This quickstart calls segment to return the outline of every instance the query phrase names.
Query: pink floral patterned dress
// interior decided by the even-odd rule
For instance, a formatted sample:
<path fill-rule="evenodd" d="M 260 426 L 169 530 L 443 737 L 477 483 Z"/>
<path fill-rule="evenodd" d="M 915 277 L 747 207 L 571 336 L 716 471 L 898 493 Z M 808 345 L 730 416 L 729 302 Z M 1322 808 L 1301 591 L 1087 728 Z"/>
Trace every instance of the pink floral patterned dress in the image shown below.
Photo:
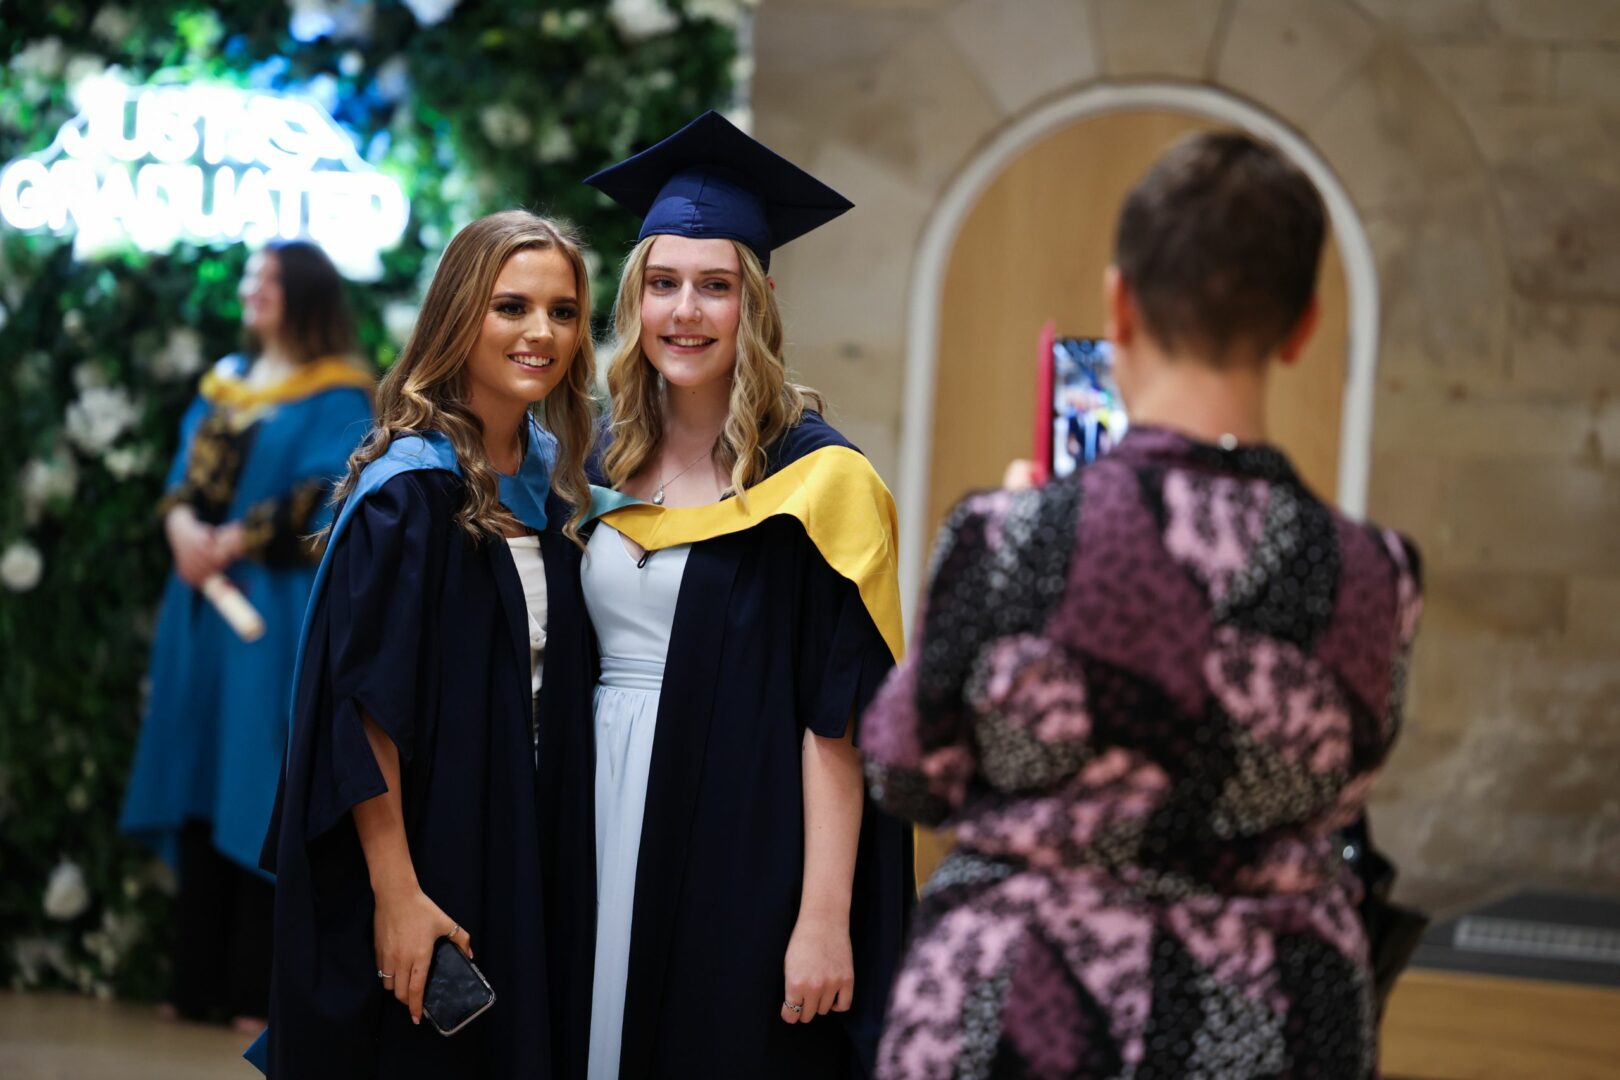
<path fill-rule="evenodd" d="M 1162 429 L 1136 428 L 1100 463 L 1035 491 L 974 494 L 958 505 L 941 531 L 917 642 L 866 713 L 860 734 L 873 796 L 895 814 L 956 831 L 957 845 L 924 888 L 905 965 L 893 989 L 877 1070 L 883 1080 L 1002 1078 L 1365 1078 L 1375 1073 L 1374 1017 L 1356 881 L 1344 868 L 1332 832 L 1357 816 L 1399 725 L 1405 662 L 1421 608 L 1418 555 L 1401 536 L 1346 520 L 1308 492 L 1281 453 L 1269 447 L 1216 448 Z"/>

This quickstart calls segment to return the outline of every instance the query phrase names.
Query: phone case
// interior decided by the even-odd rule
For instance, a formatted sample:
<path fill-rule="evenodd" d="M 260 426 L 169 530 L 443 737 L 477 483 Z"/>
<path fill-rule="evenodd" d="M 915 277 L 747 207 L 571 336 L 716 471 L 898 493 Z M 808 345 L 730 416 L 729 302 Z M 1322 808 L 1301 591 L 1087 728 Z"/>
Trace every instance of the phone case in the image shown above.
<path fill-rule="evenodd" d="M 435 944 L 424 994 L 423 1011 L 435 1028 L 445 1037 L 456 1033 L 494 1004 L 495 994 L 486 977 L 447 937 L 441 937 Z"/>
<path fill-rule="evenodd" d="M 1056 323 L 1050 320 L 1042 326 L 1038 347 L 1037 393 L 1035 406 L 1034 443 L 1032 458 L 1035 469 L 1035 482 L 1042 485 L 1051 477 L 1053 458 L 1053 394 L 1055 378 L 1053 353 L 1056 337 Z"/>

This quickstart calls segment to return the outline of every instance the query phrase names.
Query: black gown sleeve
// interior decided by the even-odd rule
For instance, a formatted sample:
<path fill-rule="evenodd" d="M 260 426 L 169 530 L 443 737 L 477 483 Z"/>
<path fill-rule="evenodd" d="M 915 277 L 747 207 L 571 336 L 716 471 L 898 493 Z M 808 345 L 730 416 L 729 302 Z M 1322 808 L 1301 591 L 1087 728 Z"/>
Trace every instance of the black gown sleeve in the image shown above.
<path fill-rule="evenodd" d="M 364 731 L 361 714 L 368 715 L 398 746 L 403 776 L 414 758 L 417 736 L 416 704 L 420 699 L 419 673 L 431 665 L 423 665 L 428 597 L 433 594 L 434 554 L 441 538 L 428 495 L 417 475 L 408 473 L 390 480 L 365 500 L 333 548 L 329 574 L 304 661 L 320 667 L 325 701 L 301 710 L 296 723 L 312 725 L 307 746 L 311 756 L 304 841 L 308 843 L 323 835 L 356 804 L 382 793 L 387 787 Z"/>
<path fill-rule="evenodd" d="M 423 639 L 432 613 L 436 562 L 443 566 L 445 523 L 436 523 L 431 484 L 418 472 L 393 477 L 365 499 L 334 543 L 324 585 L 313 598 L 295 700 L 288 758 L 260 865 L 277 875 L 274 960 L 267 1046 L 269 1080 L 327 1080 L 376 1075 L 384 1031 L 410 1024 L 383 1008 L 394 1003 L 377 989 L 372 934 L 372 897 L 364 857 L 349 812 L 354 805 L 383 792 L 386 785 L 361 723 L 362 709 L 400 746 L 402 791 L 409 826 L 412 779 L 406 773 L 416 745 L 424 684 L 418 661 L 431 654 L 434 643 Z M 413 849 L 419 874 L 426 869 Z"/>
<path fill-rule="evenodd" d="M 802 591 L 803 610 L 798 655 L 799 714 L 807 728 L 821 737 L 839 739 L 872 699 L 894 661 L 854 583 L 834 571 L 808 540 Z"/>
<path fill-rule="evenodd" d="M 860 744 L 859 719 L 895 663 L 854 583 L 835 572 L 808 541 L 799 645 L 799 713 L 806 727 L 820 737 L 839 738 L 854 724 L 854 742 Z M 851 898 L 850 927 L 856 986 L 853 1008 L 841 1017 L 858 1062 L 851 1075 L 872 1075 L 889 990 L 898 968 L 914 896 L 912 833 L 909 827 L 882 811 L 867 794 L 863 806 Z"/>

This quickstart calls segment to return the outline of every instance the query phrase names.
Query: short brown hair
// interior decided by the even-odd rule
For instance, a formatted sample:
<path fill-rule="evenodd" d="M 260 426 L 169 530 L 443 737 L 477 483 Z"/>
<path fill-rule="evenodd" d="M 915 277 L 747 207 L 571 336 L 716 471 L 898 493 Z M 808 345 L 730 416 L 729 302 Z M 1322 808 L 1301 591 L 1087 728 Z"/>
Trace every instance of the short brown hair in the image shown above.
<path fill-rule="evenodd" d="M 1134 296 L 1148 334 L 1167 349 L 1196 351 L 1219 364 L 1230 359 L 1235 348 L 1268 354 L 1298 325 L 1314 294 L 1325 225 L 1324 208 L 1318 192 L 1302 171 L 1270 145 L 1241 132 L 1224 131 L 1195 134 L 1172 146 L 1129 192 L 1118 220 L 1114 261 Z"/>

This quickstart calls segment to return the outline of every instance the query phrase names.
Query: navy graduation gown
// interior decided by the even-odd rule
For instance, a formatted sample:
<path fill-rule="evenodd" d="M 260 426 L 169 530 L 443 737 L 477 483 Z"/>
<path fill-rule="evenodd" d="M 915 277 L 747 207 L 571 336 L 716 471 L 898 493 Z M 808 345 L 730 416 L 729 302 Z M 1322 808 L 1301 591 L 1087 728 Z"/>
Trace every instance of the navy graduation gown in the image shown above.
<path fill-rule="evenodd" d="M 802 738 L 805 730 L 839 738 L 873 695 L 893 659 L 852 582 L 834 573 L 797 520 L 776 516 L 748 530 L 693 544 L 679 593 L 657 719 L 637 874 L 620 1076 L 626 1080 L 695 1077 L 837 1078 L 869 1075 L 888 991 L 901 951 L 912 890 L 911 831 L 867 801 L 864 808 L 851 909 L 855 985 L 853 1010 L 793 1026 L 780 1020 L 786 950 L 797 916 L 803 872 Z M 586 1075 L 595 916 L 594 788 L 591 693 L 598 672 L 594 632 L 587 631 L 561 649 L 549 637 L 546 684 L 557 691 L 557 708 L 541 718 L 541 772 L 556 1045 L 559 1077 Z M 773 470 L 823 446 L 850 444 L 812 413 L 772 451 Z M 577 574 L 579 552 L 563 552 L 577 568 L 547 598 L 558 625 L 590 627 Z"/>
<path fill-rule="evenodd" d="M 432 468 L 394 476 L 364 500 L 330 551 L 329 578 L 312 611 L 296 699 L 293 742 L 264 857 L 266 869 L 277 873 L 276 948 L 269 1035 L 269 1075 L 278 1080 L 471 1077 L 522 1080 L 551 1076 L 526 608 L 521 583 L 506 544 L 497 539 L 476 542 L 452 519 L 462 497 L 458 476 Z M 377 978 L 372 926 L 373 900 L 363 853 L 349 809 L 386 789 L 359 719 L 362 707 L 400 747 L 403 809 L 412 857 L 422 890 L 470 933 L 477 962 L 497 992 L 495 1005 L 454 1037 L 444 1038 L 425 1021 L 418 1027 Z M 545 506 L 552 526 L 540 538 L 550 589 L 564 587 L 553 568 L 578 569 L 559 549 L 570 546 L 557 530 L 568 510 L 553 497 Z"/>

